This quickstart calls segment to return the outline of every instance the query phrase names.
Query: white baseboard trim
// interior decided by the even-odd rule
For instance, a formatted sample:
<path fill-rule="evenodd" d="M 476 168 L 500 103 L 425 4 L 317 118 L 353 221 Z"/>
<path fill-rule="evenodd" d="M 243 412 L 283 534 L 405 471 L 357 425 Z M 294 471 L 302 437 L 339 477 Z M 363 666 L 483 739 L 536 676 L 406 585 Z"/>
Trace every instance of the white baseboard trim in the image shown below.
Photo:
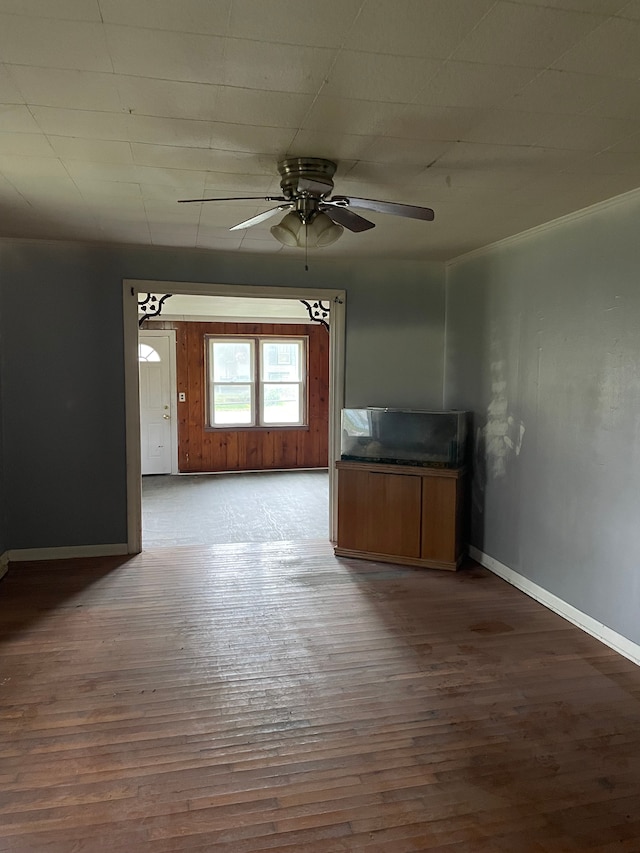
<path fill-rule="evenodd" d="M 546 607 L 575 625 L 636 664 L 640 666 L 640 646 L 561 599 L 473 546 L 469 546 L 469 555 L 488 570 L 497 575 L 542 604 Z"/>
<path fill-rule="evenodd" d="M 38 561 L 81 558 L 90 557 L 115 556 L 128 554 L 128 547 L 126 543 L 115 544 L 55 547 L 43 548 L 21 549 L 10 550 L 6 553 L 10 562 Z"/>
<path fill-rule="evenodd" d="M 0 579 L 6 574 L 8 570 L 9 558 L 8 552 L 4 551 L 0 556 Z"/>

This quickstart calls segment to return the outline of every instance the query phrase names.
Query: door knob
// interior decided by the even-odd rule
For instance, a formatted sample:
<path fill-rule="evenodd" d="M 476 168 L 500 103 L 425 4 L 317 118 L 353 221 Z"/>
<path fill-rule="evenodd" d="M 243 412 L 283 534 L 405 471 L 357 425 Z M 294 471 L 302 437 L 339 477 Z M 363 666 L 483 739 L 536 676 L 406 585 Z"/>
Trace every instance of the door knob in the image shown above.
<path fill-rule="evenodd" d="M 166 414 L 164 414 L 162 415 L 163 419 L 168 419 L 166 420 L 170 419 L 170 415 Z"/>

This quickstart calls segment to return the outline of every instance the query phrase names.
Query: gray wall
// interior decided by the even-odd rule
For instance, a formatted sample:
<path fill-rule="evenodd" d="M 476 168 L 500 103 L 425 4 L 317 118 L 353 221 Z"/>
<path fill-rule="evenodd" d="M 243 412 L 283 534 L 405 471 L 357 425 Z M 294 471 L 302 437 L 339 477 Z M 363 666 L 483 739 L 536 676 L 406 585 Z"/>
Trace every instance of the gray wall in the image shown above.
<path fill-rule="evenodd" d="M 6 492 L 12 496 L 7 511 L 6 547 L 13 549 L 126 542 L 126 526 L 123 349 L 121 303 L 123 278 L 285 286 L 338 288 L 347 290 L 346 405 L 373 405 L 441 407 L 442 399 L 444 312 L 444 271 L 442 265 L 413 262 L 341 262 L 310 258 L 310 271 L 305 274 L 302 257 L 261 256 L 164 249 L 110 248 L 25 241 L 4 241 L 0 243 L 0 275 L 4 283 L 2 348 L 5 410 L 4 453 Z"/>
<path fill-rule="evenodd" d="M 3 438 L 4 426 L 3 428 L 4 419 L 3 390 L 5 367 L 5 361 L 3 355 L 3 319 L 4 315 L 3 306 L 3 280 L 0 274 L 0 556 L 7 550 L 7 527 L 6 510 L 7 502 L 6 481 L 4 465 Z"/>
<path fill-rule="evenodd" d="M 640 194 L 631 194 L 572 220 L 560 221 L 542 230 L 449 265 L 447 276 L 445 399 L 447 405 L 474 411 L 474 472 L 472 514 L 472 543 L 491 556 L 638 644 L 640 640 L 640 575 L 638 568 L 640 541 L 638 486 L 640 479 L 640 245 L 638 241 Z"/>

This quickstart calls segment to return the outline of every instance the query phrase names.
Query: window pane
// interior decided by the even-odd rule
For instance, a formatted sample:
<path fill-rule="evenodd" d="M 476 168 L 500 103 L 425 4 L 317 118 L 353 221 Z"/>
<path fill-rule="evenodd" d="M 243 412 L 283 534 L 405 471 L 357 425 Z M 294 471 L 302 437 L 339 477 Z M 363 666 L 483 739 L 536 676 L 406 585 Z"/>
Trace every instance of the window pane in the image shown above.
<path fill-rule="evenodd" d="M 213 388 L 212 415 L 212 425 L 237 424 L 252 425 L 254 421 L 252 401 L 253 397 L 252 385 L 236 385 L 214 384 Z"/>
<path fill-rule="evenodd" d="M 253 341 L 236 341 L 228 342 L 212 341 L 211 346 L 213 377 L 214 382 L 253 382 Z"/>
<path fill-rule="evenodd" d="M 157 351 L 152 347 L 148 345 L 143 343 L 139 343 L 138 349 L 139 357 L 139 361 L 152 362 L 160 362 L 161 359 Z"/>
<path fill-rule="evenodd" d="M 268 384 L 263 387 L 263 423 L 268 424 L 301 424 L 300 397 L 300 386 L 296 384 Z"/>
<path fill-rule="evenodd" d="M 303 348 L 301 341 L 262 341 L 262 381 L 289 382 L 297 382 L 301 380 L 301 367 Z"/>

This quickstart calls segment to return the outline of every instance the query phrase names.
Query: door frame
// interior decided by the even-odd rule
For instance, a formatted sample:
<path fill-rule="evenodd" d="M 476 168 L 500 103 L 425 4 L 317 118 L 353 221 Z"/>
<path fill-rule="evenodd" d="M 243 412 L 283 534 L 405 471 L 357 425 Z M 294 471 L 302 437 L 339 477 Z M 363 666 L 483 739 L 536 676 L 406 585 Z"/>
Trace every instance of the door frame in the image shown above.
<path fill-rule="evenodd" d="M 177 419 L 178 414 L 177 399 L 176 336 L 176 331 L 167 329 L 138 329 L 138 341 L 152 338 L 167 337 L 169 341 L 169 382 L 170 404 L 170 458 L 171 474 L 178 474 L 178 442 Z"/>
<path fill-rule="evenodd" d="M 139 386 L 138 359 L 138 295 L 144 293 L 167 293 L 185 295 L 198 295 L 328 301 L 331 305 L 329 329 L 329 418 L 328 453 L 329 485 L 329 539 L 335 542 L 337 531 L 337 473 L 334 462 L 340 458 L 340 424 L 341 410 L 344 405 L 346 291 L 337 289 L 218 284 L 130 279 L 123 279 L 123 310 L 126 461 L 127 518 L 127 547 L 130 554 L 140 553 L 142 549 L 142 507 Z"/>

